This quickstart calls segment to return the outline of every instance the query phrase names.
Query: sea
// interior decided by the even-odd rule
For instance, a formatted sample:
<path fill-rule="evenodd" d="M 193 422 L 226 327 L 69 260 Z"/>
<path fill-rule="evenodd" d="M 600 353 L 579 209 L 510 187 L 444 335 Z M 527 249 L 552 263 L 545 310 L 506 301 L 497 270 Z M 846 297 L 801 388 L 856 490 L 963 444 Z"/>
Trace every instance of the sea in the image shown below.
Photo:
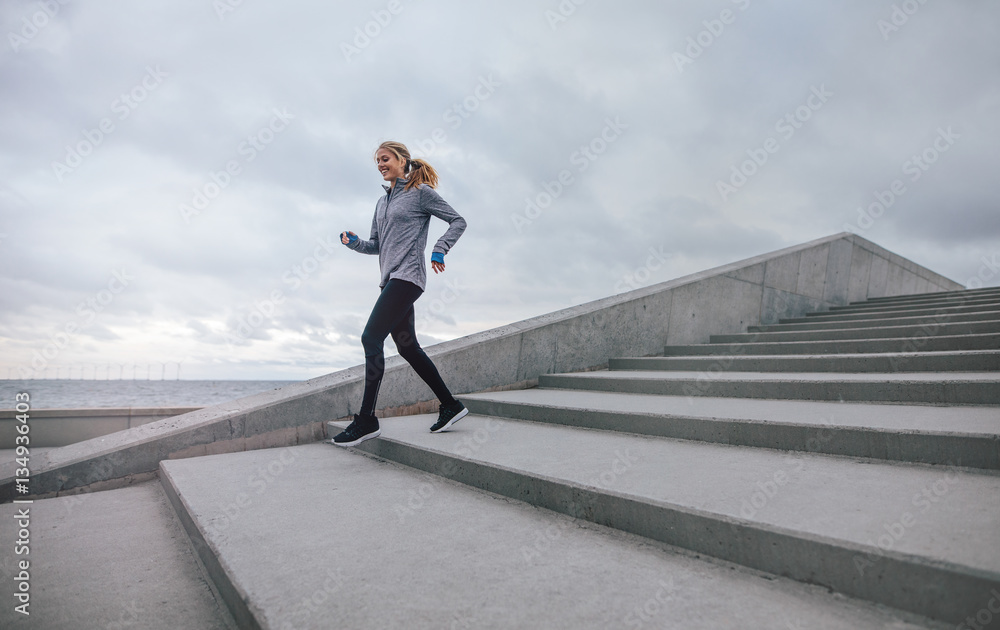
<path fill-rule="evenodd" d="M 35 379 L 31 380 L 0 380 L 0 409 L 14 409 L 18 393 L 28 393 L 30 408 L 41 409 L 124 408 L 129 407 L 196 407 L 209 406 L 282 387 L 299 381 L 209 380 L 82 380 Z"/>

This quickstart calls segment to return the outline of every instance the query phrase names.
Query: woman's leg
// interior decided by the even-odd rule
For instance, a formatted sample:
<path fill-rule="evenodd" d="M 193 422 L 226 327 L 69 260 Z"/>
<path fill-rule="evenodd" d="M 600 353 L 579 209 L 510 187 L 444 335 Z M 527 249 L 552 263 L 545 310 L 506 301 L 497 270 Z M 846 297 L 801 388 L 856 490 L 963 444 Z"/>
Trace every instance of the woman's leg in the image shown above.
<path fill-rule="evenodd" d="M 435 365 L 422 349 L 417 340 L 415 330 L 415 315 L 412 304 L 405 316 L 392 331 L 392 337 L 399 353 L 411 366 L 425 383 L 430 387 L 443 406 L 455 403 L 455 399 L 443 381 Z"/>
<path fill-rule="evenodd" d="M 407 316 L 412 317 L 414 301 L 423 293 L 419 287 L 409 282 L 393 279 L 387 283 L 376 302 L 362 336 L 362 343 L 365 351 L 366 365 L 366 375 L 364 396 L 359 414 L 368 417 L 373 416 L 379 389 L 384 373 L 384 340 L 400 323 Z"/>

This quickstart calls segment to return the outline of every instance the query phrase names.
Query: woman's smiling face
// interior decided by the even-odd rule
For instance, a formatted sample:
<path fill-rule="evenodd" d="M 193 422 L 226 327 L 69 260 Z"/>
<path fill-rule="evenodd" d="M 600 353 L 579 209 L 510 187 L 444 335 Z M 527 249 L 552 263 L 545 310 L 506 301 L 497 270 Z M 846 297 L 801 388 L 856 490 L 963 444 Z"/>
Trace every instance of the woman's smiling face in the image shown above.
<path fill-rule="evenodd" d="M 376 164 L 385 181 L 395 182 L 397 178 L 404 178 L 406 164 L 392 152 L 386 149 L 379 149 L 376 154 Z"/>

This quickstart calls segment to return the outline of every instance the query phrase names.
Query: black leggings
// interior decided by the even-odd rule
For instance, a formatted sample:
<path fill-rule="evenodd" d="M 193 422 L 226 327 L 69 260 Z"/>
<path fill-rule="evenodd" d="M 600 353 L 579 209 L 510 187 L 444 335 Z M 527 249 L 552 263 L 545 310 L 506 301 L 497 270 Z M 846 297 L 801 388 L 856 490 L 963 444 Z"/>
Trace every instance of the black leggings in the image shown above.
<path fill-rule="evenodd" d="M 366 377 L 364 395 L 360 415 L 373 416 L 375 406 L 384 371 L 384 340 L 390 333 L 399 353 L 428 385 L 442 404 L 451 404 L 455 400 L 440 376 L 435 366 L 419 345 L 414 328 L 415 318 L 413 305 L 423 292 L 418 286 L 405 280 L 391 279 L 382 290 L 376 302 L 362 336 L 362 343 L 365 351 L 366 365 Z"/>

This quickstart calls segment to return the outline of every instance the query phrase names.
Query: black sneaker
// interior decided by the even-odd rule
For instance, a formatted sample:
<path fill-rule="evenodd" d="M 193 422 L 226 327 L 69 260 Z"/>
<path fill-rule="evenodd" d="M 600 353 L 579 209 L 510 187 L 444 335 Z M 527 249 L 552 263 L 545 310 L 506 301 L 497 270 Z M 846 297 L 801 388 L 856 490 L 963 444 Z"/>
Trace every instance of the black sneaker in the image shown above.
<path fill-rule="evenodd" d="M 456 400 L 455 402 L 449 405 L 441 405 L 439 411 L 439 416 L 438 421 L 430 428 L 431 432 L 437 433 L 446 430 L 459 420 L 468 414 L 468 410 L 461 402 Z"/>
<path fill-rule="evenodd" d="M 380 434 L 380 428 L 378 423 L 378 419 L 374 416 L 367 416 L 355 415 L 354 420 L 346 429 L 334 437 L 331 442 L 336 445 L 346 447 L 355 446 L 366 440 L 378 437 Z"/>

